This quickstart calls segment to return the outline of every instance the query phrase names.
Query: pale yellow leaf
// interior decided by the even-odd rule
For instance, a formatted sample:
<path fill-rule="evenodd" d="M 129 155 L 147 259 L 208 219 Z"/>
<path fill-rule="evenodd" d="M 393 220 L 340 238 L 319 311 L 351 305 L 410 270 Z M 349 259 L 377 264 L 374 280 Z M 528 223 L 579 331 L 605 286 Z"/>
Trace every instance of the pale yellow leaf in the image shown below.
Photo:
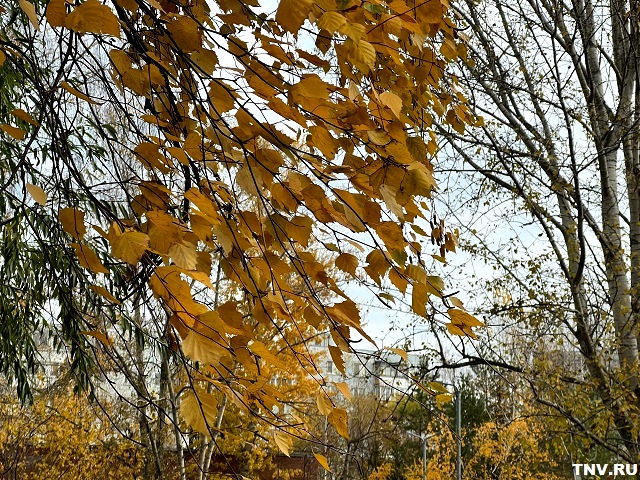
<path fill-rule="evenodd" d="M 45 16 L 49 24 L 53 27 L 61 27 L 65 26 L 66 20 L 66 13 L 65 0 L 49 0 L 45 13 Z"/>
<path fill-rule="evenodd" d="M 137 264 L 144 254 L 149 246 L 149 237 L 144 233 L 132 230 L 130 230 L 115 236 L 111 241 L 111 253 L 114 257 L 133 265 Z"/>
<path fill-rule="evenodd" d="M 335 428 L 339 435 L 348 440 L 349 439 L 348 424 L 348 418 L 347 414 L 345 410 L 340 408 L 334 408 L 332 412 L 327 417 L 329 421 Z"/>
<path fill-rule="evenodd" d="M 46 204 L 48 197 L 47 195 L 41 187 L 28 183 L 27 182 L 26 188 L 29 193 L 34 200 L 39 204 L 43 206 Z"/>
<path fill-rule="evenodd" d="M 188 391 L 181 400 L 180 405 L 180 414 L 188 425 L 195 431 L 206 436 L 210 436 L 210 429 L 215 429 L 213 427 L 218 410 L 216 397 L 212 394 L 204 392 L 199 392 L 196 394 L 192 391 Z"/>
<path fill-rule="evenodd" d="M 71 86 L 70 84 L 65 81 L 61 81 L 61 87 L 76 97 L 86 101 L 93 104 L 97 104 L 98 103 L 90 98 L 90 97 Z"/>
<path fill-rule="evenodd" d="M 110 344 L 112 343 L 105 333 L 97 331 L 82 331 L 78 333 L 88 336 L 91 336 L 95 338 L 101 342 L 103 344 L 108 347 L 112 345 Z"/>
<path fill-rule="evenodd" d="M 21 109 L 15 109 L 10 112 L 11 115 L 35 126 L 39 126 L 40 125 L 30 114 L 25 111 Z"/>
<path fill-rule="evenodd" d="M 400 118 L 401 112 L 403 105 L 402 99 L 397 95 L 391 92 L 384 92 L 379 96 L 380 100 L 384 106 L 388 107 L 394 114 L 398 118 Z"/>
<path fill-rule="evenodd" d="M 386 349 L 398 355 L 406 362 L 408 359 L 408 355 L 406 351 L 402 349 L 398 348 L 387 347 Z"/>
<path fill-rule="evenodd" d="M 21 8 L 27 16 L 29 20 L 35 29 L 39 31 L 39 23 L 37 15 L 35 8 L 33 4 L 27 0 L 19 0 L 19 4 Z"/>
<path fill-rule="evenodd" d="M 1 126 L 0 124 L 0 129 L 12 137 L 17 140 L 22 140 L 24 139 L 26 135 L 25 131 L 19 128 L 12 126 L 8 124 L 2 124 Z"/>
<path fill-rule="evenodd" d="M 89 288 L 100 295 L 108 300 L 112 303 L 120 305 L 121 303 L 117 298 L 113 296 L 110 292 L 103 287 L 98 285 L 90 285 Z"/>
<path fill-rule="evenodd" d="M 331 470 L 329 466 L 327 458 L 323 455 L 315 453 L 314 452 L 314 456 L 318 462 L 327 472 L 331 472 Z"/>
<path fill-rule="evenodd" d="M 464 305 L 462 301 L 459 298 L 455 297 L 449 297 L 449 301 L 456 307 L 461 308 L 459 309 L 464 309 Z"/>
<path fill-rule="evenodd" d="M 108 271 L 102 263 L 96 254 L 89 246 L 76 243 L 71 243 L 71 246 L 75 249 L 78 260 L 81 266 L 97 274 L 102 273 L 108 273 Z"/>
<path fill-rule="evenodd" d="M 196 244 L 184 241 L 179 243 L 172 245 L 167 252 L 176 265 L 187 270 L 195 270 L 197 263 L 197 257 Z"/>
<path fill-rule="evenodd" d="M 334 383 L 336 387 L 343 395 L 346 399 L 346 400 L 350 401 L 351 399 L 351 395 L 350 390 L 346 382 L 335 382 Z"/>
<path fill-rule="evenodd" d="M 324 13 L 316 22 L 319 28 L 326 30 L 332 34 L 339 30 L 347 21 L 345 16 L 336 11 L 330 11 Z"/>
<path fill-rule="evenodd" d="M 293 447 L 293 440 L 292 436 L 280 430 L 275 430 L 273 433 L 274 440 L 279 450 L 285 455 L 289 457 L 291 451 Z"/>
<path fill-rule="evenodd" d="M 347 253 L 342 253 L 336 258 L 335 263 L 336 267 L 344 272 L 348 273 L 355 277 L 356 275 L 356 270 L 359 264 L 357 257 L 351 254 Z"/>
<path fill-rule="evenodd" d="M 104 5 L 97 0 L 87 0 L 72 11 L 66 18 L 66 27 L 74 31 L 81 33 L 107 34 L 116 37 L 120 37 L 120 25 L 118 19 L 108 6 Z"/>
<path fill-rule="evenodd" d="M 391 138 L 388 133 L 382 130 L 376 130 L 374 131 L 368 131 L 367 134 L 370 141 L 376 145 L 381 146 L 387 145 L 391 142 Z"/>
<path fill-rule="evenodd" d="M 84 213 L 81 211 L 74 208 L 64 208 L 59 211 L 59 219 L 65 231 L 77 239 L 81 239 L 86 232 L 86 227 L 84 223 Z"/>
<path fill-rule="evenodd" d="M 278 6 L 275 19 L 277 24 L 279 24 L 285 31 L 296 34 L 307 18 L 314 3 L 314 0 L 281 0 Z"/>

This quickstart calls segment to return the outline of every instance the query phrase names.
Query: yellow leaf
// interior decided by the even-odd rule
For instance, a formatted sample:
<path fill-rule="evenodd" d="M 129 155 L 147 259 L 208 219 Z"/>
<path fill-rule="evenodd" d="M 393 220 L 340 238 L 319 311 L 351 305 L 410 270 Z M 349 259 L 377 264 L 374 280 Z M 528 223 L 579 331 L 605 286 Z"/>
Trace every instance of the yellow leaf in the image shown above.
<path fill-rule="evenodd" d="M 342 356 L 342 350 L 336 346 L 331 345 L 328 347 L 331 358 L 334 364 L 340 373 L 344 375 L 346 374 L 345 368 L 345 364 L 344 360 Z"/>
<path fill-rule="evenodd" d="M 368 254 L 366 258 L 368 265 L 364 268 L 368 275 L 379 285 L 381 276 L 391 267 L 383 252 L 377 249 L 375 249 Z"/>
<path fill-rule="evenodd" d="M 200 32 L 198 23 L 193 18 L 186 16 L 180 16 L 172 20 L 167 24 L 167 28 L 178 48 L 185 53 L 189 53 L 199 49 L 202 45 L 202 33 Z"/>
<path fill-rule="evenodd" d="M 364 72 L 368 72 L 375 65 L 376 57 L 376 52 L 372 44 L 365 40 L 359 40 L 358 42 L 354 42 L 351 49 L 349 51 L 349 58 L 353 63 L 357 67 Z"/>
<path fill-rule="evenodd" d="M 451 323 L 447 323 L 446 326 L 448 331 L 453 335 L 463 336 L 467 336 L 467 335 L 463 329 L 458 325 Z"/>
<path fill-rule="evenodd" d="M 453 395 L 452 395 L 448 393 L 444 394 L 440 394 L 436 395 L 436 401 L 440 404 L 449 402 L 453 399 Z"/>
<path fill-rule="evenodd" d="M 203 48 L 191 53 L 190 58 L 204 73 L 208 75 L 212 75 L 216 68 L 218 64 L 218 57 L 214 51 Z"/>
<path fill-rule="evenodd" d="M 437 392 L 444 393 L 449 393 L 446 387 L 442 385 L 442 384 L 438 382 L 433 381 L 427 383 L 427 386 L 431 389 Z"/>
<path fill-rule="evenodd" d="M 312 141 L 310 144 L 320 150 L 325 157 L 330 160 L 334 159 L 339 147 L 339 145 L 337 141 L 326 128 L 319 126 L 314 126 L 308 129 L 312 136 Z"/>
<path fill-rule="evenodd" d="M 314 456 L 318 462 L 326 471 L 331 473 L 331 469 L 329 467 L 327 458 L 323 455 L 314 453 Z"/>
<path fill-rule="evenodd" d="M 412 300 L 412 309 L 417 315 L 425 317 L 427 316 L 426 311 L 426 304 L 428 300 L 428 292 L 427 288 L 424 284 L 420 283 L 413 283 Z"/>
<path fill-rule="evenodd" d="M 33 26 L 37 30 L 39 30 L 39 24 L 36 11 L 34 5 L 27 0 L 19 0 L 19 4 L 21 8 L 27 16 Z"/>
<path fill-rule="evenodd" d="M 339 435 L 348 440 L 349 439 L 348 424 L 348 418 L 347 414 L 345 410 L 340 408 L 334 408 L 332 412 L 327 417 L 329 421 L 335 428 Z"/>
<path fill-rule="evenodd" d="M 389 279 L 391 282 L 400 292 L 405 293 L 408 285 L 408 281 L 400 275 L 400 273 L 394 268 L 389 271 Z"/>
<path fill-rule="evenodd" d="M 225 330 L 221 329 L 224 325 L 217 312 L 212 311 L 208 311 L 199 315 L 197 320 L 194 321 L 193 325 L 187 332 L 182 344 L 183 353 L 193 360 L 213 366 L 219 365 L 223 357 L 227 356 L 228 352 L 226 343 L 223 337 Z"/>
<path fill-rule="evenodd" d="M 295 241 L 306 247 L 308 246 L 309 240 L 312 233 L 312 228 L 313 222 L 311 218 L 304 216 L 295 216 L 286 226 L 286 231 L 289 237 Z"/>
<path fill-rule="evenodd" d="M 185 241 L 172 245 L 167 252 L 176 265 L 187 270 L 195 270 L 197 263 L 197 255 L 196 246 L 192 243 Z"/>
<path fill-rule="evenodd" d="M 323 415 L 327 416 L 332 412 L 334 407 L 330 400 L 323 391 L 319 391 L 316 397 L 316 402 L 318 407 L 318 411 Z"/>
<path fill-rule="evenodd" d="M 205 392 L 198 392 L 197 394 L 189 390 L 181 400 L 180 405 L 180 414 L 188 425 L 195 431 L 206 436 L 210 436 L 210 429 L 213 429 L 213 426 L 209 427 L 214 423 L 218 410 L 216 396 Z"/>
<path fill-rule="evenodd" d="M 149 247 L 149 237 L 144 233 L 132 230 L 130 230 L 115 236 L 111 241 L 111 253 L 114 257 L 122 260 L 132 265 L 137 264 Z"/>
<path fill-rule="evenodd" d="M 350 390 L 348 386 L 345 382 L 334 382 L 335 385 L 338 390 L 343 394 L 346 399 L 346 400 L 350 401 L 351 399 L 351 395 Z"/>
<path fill-rule="evenodd" d="M 299 97 L 303 97 L 300 99 L 311 98 L 319 98 L 328 99 L 330 92 L 330 85 L 325 82 L 318 76 L 314 74 L 306 76 L 299 82 L 290 89 L 291 93 L 295 100 Z"/>
<path fill-rule="evenodd" d="M 12 126 L 8 124 L 2 124 L 1 126 L 0 124 L 0 129 L 1 129 L 12 137 L 17 140 L 22 140 L 26 137 L 26 132 L 23 130 L 19 128 Z"/>
<path fill-rule="evenodd" d="M 71 246 L 75 249 L 77 257 L 81 266 L 97 274 L 102 273 L 109 273 L 109 272 L 99 259 L 96 254 L 89 246 L 76 243 L 72 243 Z"/>
<path fill-rule="evenodd" d="M 150 248 L 158 253 L 162 255 L 166 254 L 172 246 L 181 243 L 184 236 L 184 232 L 179 225 L 177 219 L 163 211 L 159 210 L 147 211 L 146 216 L 148 220 L 148 233 L 150 241 Z"/>
<path fill-rule="evenodd" d="M 214 80 L 210 82 L 208 95 L 210 100 L 218 114 L 225 113 L 234 108 L 235 100 L 235 95 L 227 84 L 219 80 Z"/>
<path fill-rule="evenodd" d="M 398 355 L 406 362 L 408 359 L 408 355 L 406 351 L 402 349 L 398 348 L 394 348 L 388 347 L 386 349 Z"/>
<path fill-rule="evenodd" d="M 314 3 L 314 0 L 281 0 L 278 6 L 275 19 L 276 21 L 285 31 L 296 34 L 308 16 Z"/>
<path fill-rule="evenodd" d="M 111 342 L 105 333 L 104 333 L 97 331 L 82 331 L 78 333 L 89 336 L 91 336 L 95 338 L 108 347 L 111 346 Z"/>
<path fill-rule="evenodd" d="M 2 66 L 6 60 L 6 53 L 5 55 L 4 51 L 0 50 L 0 66 Z"/>
<path fill-rule="evenodd" d="M 376 130 L 374 131 L 368 131 L 367 134 L 370 141 L 376 145 L 381 146 L 387 145 L 391 142 L 391 138 L 388 133 L 382 130 Z"/>
<path fill-rule="evenodd" d="M 350 274 L 355 277 L 357 268 L 359 263 L 357 257 L 351 254 L 347 253 L 342 253 L 336 258 L 335 263 L 336 267 L 341 270 L 345 272 Z"/>
<path fill-rule="evenodd" d="M 39 126 L 40 124 L 36 121 L 33 118 L 30 114 L 25 111 L 21 109 L 15 109 L 10 112 L 10 114 L 22 120 L 35 126 Z"/>
<path fill-rule="evenodd" d="M 70 84 L 65 81 L 63 81 L 60 86 L 70 93 L 78 98 L 79 98 L 93 104 L 97 104 L 97 102 L 93 100 L 88 96 L 84 94 L 70 85 Z"/>
<path fill-rule="evenodd" d="M 255 341 L 249 345 L 248 344 L 248 348 L 251 352 L 260 357 L 265 361 L 281 369 L 286 370 L 288 369 L 286 365 L 282 362 L 272 353 L 269 350 L 261 341 Z"/>
<path fill-rule="evenodd" d="M 95 292 L 102 296 L 111 302 L 119 305 L 122 303 L 115 297 L 107 290 L 104 287 L 96 285 L 90 285 L 89 288 Z"/>
<path fill-rule="evenodd" d="M 77 239 L 81 239 L 87 231 L 84 222 L 84 213 L 81 211 L 74 208 L 64 208 L 59 211 L 59 219 L 62 224 L 64 230 L 75 238 Z"/>
<path fill-rule="evenodd" d="M 324 13 L 316 22 L 319 28 L 326 30 L 332 34 L 339 30 L 347 21 L 343 15 L 338 12 L 334 11 L 330 11 Z"/>
<path fill-rule="evenodd" d="M 382 222 L 375 227 L 376 232 L 384 243 L 389 251 L 396 250 L 404 250 L 406 246 L 406 242 L 403 237 L 402 227 L 397 222 Z"/>
<path fill-rule="evenodd" d="M 464 325 L 468 327 L 480 327 L 485 325 L 485 324 L 469 313 L 459 309 L 454 309 L 452 308 L 447 311 L 453 323 L 457 325 Z"/>
<path fill-rule="evenodd" d="M 292 436 L 280 430 L 274 430 L 273 435 L 274 439 L 277 446 L 282 453 L 287 456 L 290 456 L 290 452 L 293 447 L 293 440 Z"/>
<path fill-rule="evenodd" d="M 45 206 L 48 198 L 46 194 L 43 189 L 38 186 L 28 183 L 27 182 L 26 188 L 29 193 L 34 200 L 40 205 Z"/>
<path fill-rule="evenodd" d="M 402 99 L 397 95 L 391 92 L 384 92 L 379 96 L 380 100 L 384 106 L 388 107 L 394 114 L 398 118 L 400 118 L 401 112 L 403 105 Z"/>
<path fill-rule="evenodd" d="M 96 0 L 87 0 L 72 11 L 66 18 L 66 27 L 76 32 L 83 33 L 107 34 L 116 37 L 120 37 L 120 25 L 118 19 L 111 10 L 110 8 Z"/>
<path fill-rule="evenodd" d="M 47 5 L 45 16 L 49 24 L 53 27 L 64 27 L 66 22 L 66 13 L 65 0 L 50 0 Z"/>

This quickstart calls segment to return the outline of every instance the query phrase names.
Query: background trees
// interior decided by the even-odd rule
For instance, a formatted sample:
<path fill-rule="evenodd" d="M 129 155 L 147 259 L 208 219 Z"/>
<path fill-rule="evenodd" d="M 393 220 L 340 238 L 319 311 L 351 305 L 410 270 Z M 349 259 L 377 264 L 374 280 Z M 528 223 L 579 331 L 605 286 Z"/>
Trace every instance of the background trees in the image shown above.
<path fill-rule="evenodd" d="M 486 338 L 487 349 L 482 356 L 469 348 L 460 349 L 457 365 L 484 364 L 520 374 L 525 386 L 544 412 L 564 418 L 574 441 L 607 449 L 613 457 L 636 463 L 638 456 L 638 342 L 639 274 L 638 119 L 640 100 L 638 90 L 637 3 L 620 1 L 598 4 L 587 1 L 523 1 L 509 5 L 499 2 L 460 2 L 457 12 L 468 29 L 470 60 L 460 72 L 460 86 L 471 95 L 474 111 L 484 117 L 484 126 L 461 133 L 444 127 L 439 131 L 448 139 L 444 150 L 450 154 L 446 167 L 467 172 L 456 188 L 450 187 L 454 215 L 460 199 L 474 210 L 462 212 L 460 223 L 467 225 L 467 252 L 483 259 L 496 273 L 479 272 L 477 282 L 495 295 L 478 296 L 478 305 L 484 305 L 492 326 Z"/>

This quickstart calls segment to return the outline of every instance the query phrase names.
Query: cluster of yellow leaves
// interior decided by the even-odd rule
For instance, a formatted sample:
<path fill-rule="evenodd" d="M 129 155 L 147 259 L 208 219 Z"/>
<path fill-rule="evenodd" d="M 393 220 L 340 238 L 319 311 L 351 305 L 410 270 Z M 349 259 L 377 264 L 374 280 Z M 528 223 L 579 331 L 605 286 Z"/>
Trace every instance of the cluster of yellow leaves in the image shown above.
<path fill-rule="evenodd" d="M 55 478 L 66 480 L 84 478 L 133 478 L 143 472 L 143 452 L 132 442 L 122 439 L 112 425 L 110 419 L 103 415 L 98 406 L 92 406 L 86 399 L 72 395 L 68 390 L 60 393 L 39 396 L 32 406 L 21 406 L 12 398 L 4 397 L 0 403 L 0 470 L 4 475 L 27 480 L 41 480 Z"/>
<path fill-rule="evenodd" d="M 63 0 L 50 0 L 45 15 L 48 25 L 77 33 L 127 38 L 109 52 L 111 75 L 118 89 L 145 99 L 150 111 L 140 116 L 152 132 L 136 142 L 131 152 L 148 173 L 131 204 L 132 217 L 113 219 L 107 230 L 93 227 L 110 244 L 110 261 L 153 270 L 147 285 L 169 313 L 171 326 L 180 334 L 182 352 L 201 368 L 201 381 L 214 386 L 242 410 L 281 410 L 281 394 L 265 375 L 265 369 L 288 370 L 277 349 L 260 338 L 278 338 L 289 332 L 329 329 L 334 342 L 329 354 L 343 374 L 342 352 L 350 350 L 351 329 L 364 336 L 359 308 L 339 286 L 326 264 L 312 250 L 320 235 L 331 235 L 336 239 L 334 267 L 358 279 L 362 272 L 380 288 L 387 279 L 404 295 L 410 288 L 413 312 L 426 317 L 429 297 L 442 297 L 443 280 L 428 273 L 421 257 L 427 204 L 435 187 L 431 160 L 438 147 L 430 125 L 435 114 L 461 133 L 473 121 L 460 94 L 445 73 L 446 63 L 466 55 L 466 48 L 448 15 L 448 1 L 281 0 L 274 19 L 261 14 L 259 0 L 195 0 L 182 4 L 170 0 L 116 1 L 113 8 L 96 0 L 71 5 Z M 71 238 L 80 265 L 96 276 L 110 273 L 86 237 L 85 213 L 70 206 L 59 211 L 59 219 Z M 195 430 L 209 433 L 217 404 L 206 394 L 194 389 L 182 402 L 182 411 Z M 214 292 L 221 287 L 211 283 L 212 258 L 218 259 L 225 279 L 234 282 L 243 295 L 222 305 L 211 305 L 194 293 L 196 285 Z M 347 414 L 322 392 L 318 397 L 318 409 L 343 437 L 348 437 Z M 462 310 L 450 309 L 450 333 L 469 336 L 480 322 Z M 293 351 L 293 360 L 313 372 L 313 359 L 305 348 L 293 348 L 298 339 L 281 347 Z M 64 81 L 59 86 L 78 100 L 93 103 L 97 101 Z M 37 15 L 28 0 L 20 0 L 26 14 L 37 29 Z M 275 442 L 285 453 L 290 446 L 284 430 L 275 434 Z M 102 286 L 94 285 L 92 289 L 114 304 L 119 300 Z M 28 191 L 39 204 L 46 204 L 47 197 L 32 185 Z M 449 234 L 441 252 L 455 250 L 455 238 Z M 1 128 L 16 139 L 25 135 L 4 124 Z M 302 46 L 314 40 L 313 49 Z"/>
<path fill-rule="evenodd" d="M 500 478 L 517 480 L 532 479 L 543 479 L 558 480 L 563 477 L 555 473 L 563 470 L 563 466 L 557 463 L 558 454 L 543 424 L 534 417 L 523 417 L 503 425 L 491 421 L 481 424 L 472 432 L 462 432 L 463 443 L 472 442 L 468 455 L 463 460 L 465 477 L 481 480 Z M 455 477 L 455 465 L 457 442 L 453 432 L 439 424 L 433 425 L 434 433 L 428 442 L 429 458 L 427 468 L 427 480 L 448 480 Z M 422 462 L 417 462 L 403 473 L 407 480 L 422 480 Z"/>
<path fill-rule="evenodd" d="M 388 480 L 391 476 L 393 472 L 393 464 L 389 463 L 384 463 L 378 467 L 369 475 L 367 480 Z"/>

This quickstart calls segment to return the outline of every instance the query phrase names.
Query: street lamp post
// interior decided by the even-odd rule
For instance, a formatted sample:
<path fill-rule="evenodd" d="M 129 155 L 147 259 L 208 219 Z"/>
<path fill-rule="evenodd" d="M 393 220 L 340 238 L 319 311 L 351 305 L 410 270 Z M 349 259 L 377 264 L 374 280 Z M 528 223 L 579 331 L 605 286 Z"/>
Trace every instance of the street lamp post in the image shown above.
<path fill-rule="evenodd" d="M 457 444 L 457 453 L 456 472 L 456 476 L 457 480 L 461 480 L 462 466 L 462 453 L 461 430 L 461 418 L 462 414 L 461 409 L 461 394 L 460 390 L 454 386 L 456 395 L 456 422 Z"/>
<path fill-rule="evenodd" d="M 424 432 L 419 435 L 415 434 L 411 432 L 406 432 L 409 434 L 416 437 L 421 439 L 422 443 L 422 480 L 426 480 L 427 470 L 426 456 L 427 450 L 427 443 L 428 439 L 432 438 L 435 434 L 431 434 L 427 435 Z"/>
<path fill-rule="evenodd" d="M 456 468 L 456 480 L 461 480 L 462 476 L 462 453 L 461 430 L 461 419 L 462 415 L 461 406 L 461 393 L 458 387 L 454 383 L 450 383 L 438 382 L 444 385 L 453 387 L 455 393 L 456 409 L 456 427 L 457 445 Z"/>

